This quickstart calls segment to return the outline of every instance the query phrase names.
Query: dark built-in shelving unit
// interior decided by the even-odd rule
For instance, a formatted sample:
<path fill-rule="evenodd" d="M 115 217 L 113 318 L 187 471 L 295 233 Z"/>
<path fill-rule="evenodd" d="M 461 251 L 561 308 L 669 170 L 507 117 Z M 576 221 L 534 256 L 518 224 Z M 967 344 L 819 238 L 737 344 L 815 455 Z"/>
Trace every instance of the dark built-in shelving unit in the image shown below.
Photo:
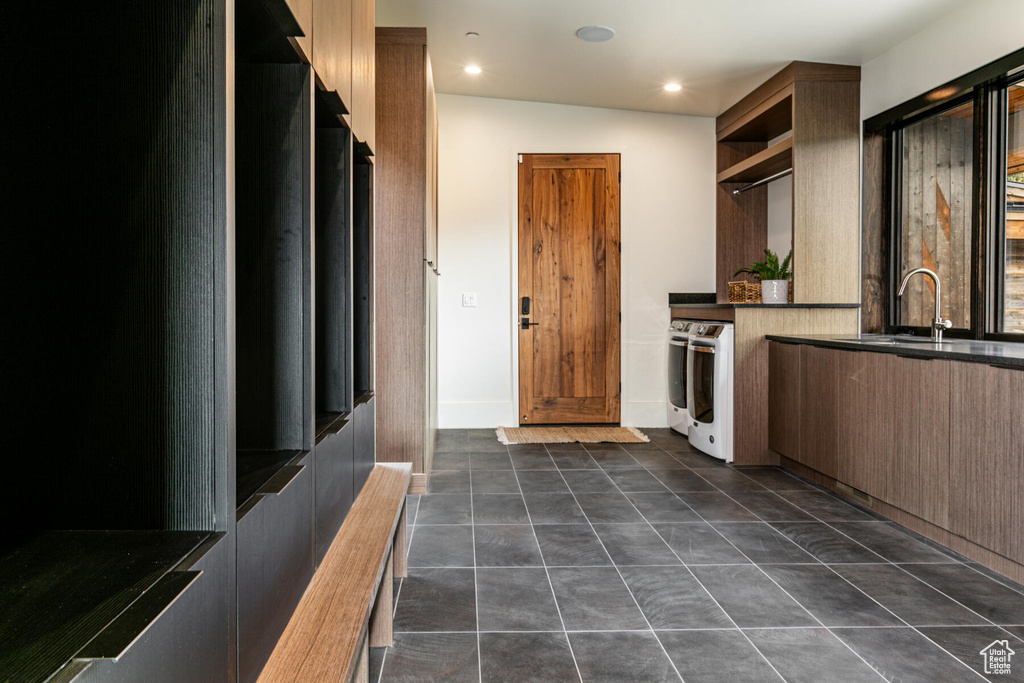
<path fill-rule="evenodd" d="M 222 1 L 196 0 L 186 3 L 103 3 L 84 12 L 60 12 L 27 2 L 4 8 L 0 29 L 5 104 L 0 113 L 3 159 L 0 169 L 4 229 L 0 233 L 0 284 L 4 292 L 4 321 L 0 328 L 0 404 L 6 428 L 4 535 L 0 545 L 0 673 L 7 680 L 42 681 L 77 657 L 96 658 L 95 674 L 116 656 L 131 666 L 156 657 L 163 627 L 148 630 L 144 614 L 164 614 L 168 624 L 203 602 L 212 620 L 194 624 L 194 656 L 174 670 L 184 678 L 233 667 L 232 604 L 212 595 L 221 581 L 231 581 L 234 565 L 212 540 L 223 538 L 234 503 L 228 360 L 230 351 L 228 276 L 223 260 L 227 243 L 225 15 Z"/>
<path fill-rule="evenodd" d="M 331 98 L 319 92 L 316 101 L 316 199 L 315 204 L 317 353 L 315 362 L 317 435 L 316 456 L 318 476 L 316 495 L 316 560 L 319 565 L 355 498 L 353 461 L 355 450 L 353 417 L 352 292 L 352 194 L 353 136 L 337 115 Z"/>
<path fill-rule="evenodd" d="M 237 553 L 238 681 L 256 681 L 313 574 L 314 426 L 313 196 L 314 74 L 289 47 L 264 3 L 245 1 L 236 8 L 238 52 L 235 75 L 236 192 L 237 410 Z"/>
<path fill-rule="evenodd" d="M 326 88 L 298 41 L 304 32 L 286 0 L 179 0 L 158 3 L 117 1 L 59 13 L 24 4 L 4 9 L 0 29 L 6 103 L 0 110 L 0 180 L 4 229 L 0 231 L 0 284 L 6 294 L 0 336 L 0 408 L 8 428 L 0 560 L 0 679 L 23 681 L 255 681 L 374 463 L 372 355 L 372 151 L 350 133 L 350 103 Z M 322 43 L 347 60 L 354 55 L 325 30 Z"/>

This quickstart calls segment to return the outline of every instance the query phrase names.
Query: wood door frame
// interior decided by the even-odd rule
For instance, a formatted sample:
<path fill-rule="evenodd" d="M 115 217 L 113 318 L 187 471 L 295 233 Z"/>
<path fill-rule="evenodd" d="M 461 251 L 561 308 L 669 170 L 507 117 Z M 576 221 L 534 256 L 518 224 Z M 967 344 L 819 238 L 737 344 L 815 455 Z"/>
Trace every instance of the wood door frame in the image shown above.
<path fill-rule="evenodd" d="M 511 263 L 509 313 L 511 321 L 509 366 L 512 378 L 510 399 L 513 413 L 509 424 L 521 426 L 519 368 L 519 157 L 523 154 L 618 154 L 620 175 L 625 178 L 624 169 L 625 161 L 629 156 L 625 147 L 610 145 L 606 146 L 542 145 L 514 145 L 510 151 L 509 166 L 511 176 L 509 200 L 510 208 L 510 222 L 509 227 Z M 619 241 L 621 248 L 621 256 L 619 262 L 619 294 L 620 306 L 619 337 L 619 371 L 622 388 L 620 392 L 620 425 L 626 402 L 622 399 L 630 385 L 623 371 L 625 367 L 625 341 L 622 308 L 626 291 L 625 283 L 629 281 L 630 269 L 625 258 L 627 241 L 625 237 L 623 217 L 626 202 L 623 191 L 623 180 L 619 180 Z"/>

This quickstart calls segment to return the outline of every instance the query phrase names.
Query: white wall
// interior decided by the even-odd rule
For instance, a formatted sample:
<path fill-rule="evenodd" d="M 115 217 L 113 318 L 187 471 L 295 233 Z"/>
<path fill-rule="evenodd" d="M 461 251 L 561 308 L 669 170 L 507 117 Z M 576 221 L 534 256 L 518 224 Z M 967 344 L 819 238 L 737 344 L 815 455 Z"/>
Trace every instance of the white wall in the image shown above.
<path fill-rule="evenodd" d="M 1024 47 L 1024 4 L 1019 0 L 971 0 L 968 4 L 941 19 L 862 66 L 861 113 L 865 119 L 939 86 L 1014 51 Z"/>
<path fill-rule="evenodd" d="M 645 427 L 666 426 L 666 329 L 669 321 L 668 292 L 714 292 L 715 248 L 715 140 L 713 119 L 438 94 L 439 144 L 439 424 L 440 428 L 509 426 L 518 424 L 518 374 L 516 317 L 516 154 L 534 152 L 596 152 L 621 153 L 622 325 L 622 424 Z M 463 292 L 477 293 L 476 308 L 461 307 Z"/>
<path fill-rule="evenodd" d="M 792 248 L 792 217 L 793 208 L 792 185 L 792 176 L 787 176 L 767 184 L 767 247 L 776 252 L 782 261 Z"/>

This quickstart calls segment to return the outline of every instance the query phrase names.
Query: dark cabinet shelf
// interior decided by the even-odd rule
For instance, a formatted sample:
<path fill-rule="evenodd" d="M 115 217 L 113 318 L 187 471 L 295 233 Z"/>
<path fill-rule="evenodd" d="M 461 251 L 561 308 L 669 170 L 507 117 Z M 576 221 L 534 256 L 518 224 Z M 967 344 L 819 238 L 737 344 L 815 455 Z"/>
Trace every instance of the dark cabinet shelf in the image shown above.
<path fill-rule="evenodd" d="M 237 508 L 240 509 L 301 452 L 297 450 L 238 450 L 237 455 Z"/>
<path fill-rule="evenodd" d="M 31 682 L 45 680 L 91 641 L 210 536 L 203 532 L 169 531 L 50 531 L 31 535 L 0 556 L 0 659 L 4 680 Z M 132 642 L 131 634 L 119 634 L 118 642 Z"/>
<path fill-rule="evenodd" d="M 717 175 L 717 183 L 748 183 L 760 181 L 781 172 L 792 168 L 793 162 L 793 138 L 789 137 L 771 146 L 728 168 Z"/>
<path fill-rule="evenodd" d="M 733 122 L 717 134 L 717 142 L 767 142 L 791 130 L 793 126 L 793 86 L 789 87 L 777 93 L 739 119 Z"/>

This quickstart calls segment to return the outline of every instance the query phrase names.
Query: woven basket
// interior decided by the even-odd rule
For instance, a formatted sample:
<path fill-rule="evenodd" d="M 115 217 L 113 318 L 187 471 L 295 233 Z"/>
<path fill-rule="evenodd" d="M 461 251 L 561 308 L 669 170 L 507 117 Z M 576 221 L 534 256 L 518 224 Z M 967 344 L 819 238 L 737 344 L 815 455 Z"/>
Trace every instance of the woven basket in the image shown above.
<path fill-rule="evenodd" d="M 728 299 L 729 303 L 745 303 L 747 300 L 747 287 L 748 283 L 745 281 L 737 281 L 735 282 L 728 282 Z"/>
<path fill-rule="evenodd" d="M 761 283 L 746 283 L 746 303 L 762 303 L 761 292 Z"/>

